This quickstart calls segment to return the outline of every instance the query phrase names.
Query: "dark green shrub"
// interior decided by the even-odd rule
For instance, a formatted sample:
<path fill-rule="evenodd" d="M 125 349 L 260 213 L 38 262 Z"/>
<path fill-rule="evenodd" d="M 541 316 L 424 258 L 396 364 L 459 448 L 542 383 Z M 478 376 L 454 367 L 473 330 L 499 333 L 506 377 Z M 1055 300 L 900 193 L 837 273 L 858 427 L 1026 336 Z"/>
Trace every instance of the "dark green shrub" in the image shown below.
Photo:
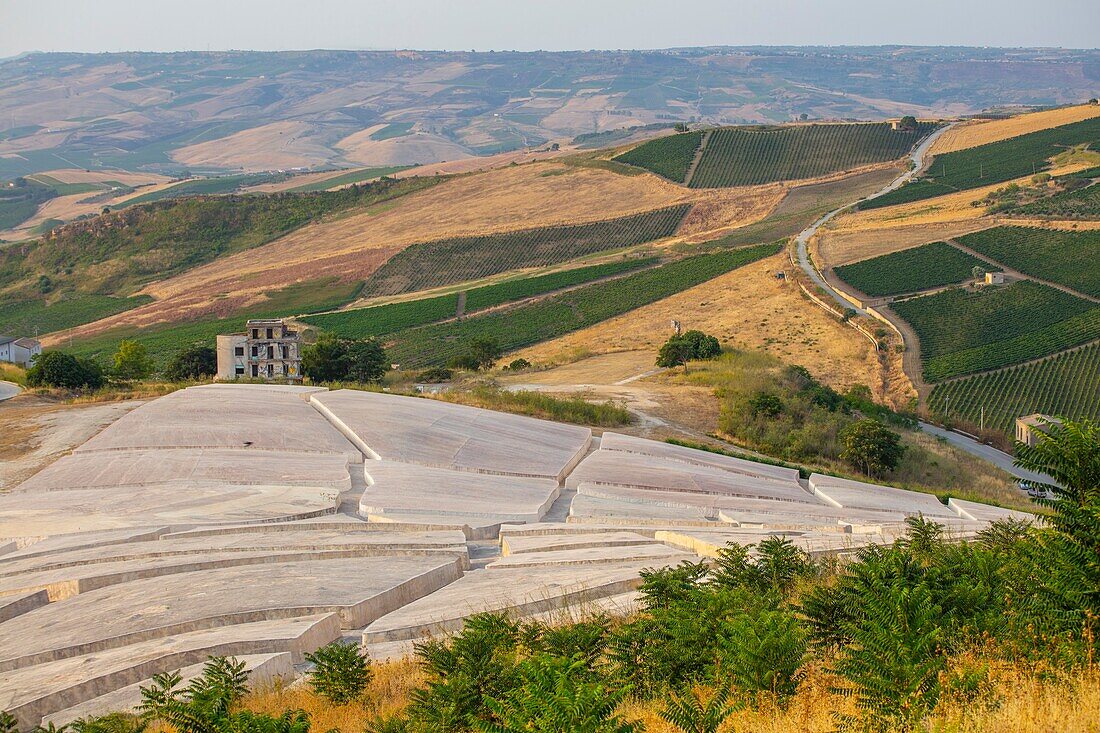
<path fill-rule="evenodd" d="M 806 634 L 788 611 L 765 611 L 741 614 L 725 625 L 722 643 L 722 669 L 731 674 L 738 689 L 756 696 L 766 694 L 781 702 L 794 695 L 803 676 L 801 671 L 807 652 Z"/>
<path fill-rule="evenodd" d="M 320 648 L 314 652 L 306 654 L 306 660 L 314 665 L 309 674 L 310 684 L 316 692 L 336 705 L 344 705 L 361 698 L 372 678 L 370 659 L 359 645 L 337 641 Z"/>
<path fill-rule="evenodd" d="M 47 351 L 36 357 L 32 366 L 26 373 L 27 384 L 32 387 L 53 387 L 67 389 L 81 389 L 85 388 L 96 389 L 103 386 L 106 382 L 101 368 L 93 362 L 81 359 L 60 351 Z"/>
<path fill-rule="evenodd" d="M 844 448 L 840 456 L 844 460 L 868 476 L 874 477 L 881 476 L 894 470 L 900 461 L 906 447 L 901 444 L 900 435 L 888 429 L 880 422 L 874 419 L 867 418 L 850 425 L 843 433 Z"/>
<path fill-rule="evenodd" d="M 516 371 L 528 369 L 531 367 L 531 363 L 526 359 L 520 358 L 514 360 L 508 364 L 505 368 L 512 371 Z"/>
<path fill-rule="evenodd" d="M 419 373 L 416 378 L 418 382 L 429 383 L 441 383 L 449 381 L 453 378 L 453 372 L 449 369 L 437 367 L 433 367 Z"/>
<path fill-rule="evenodd" d="M 164 377 L 172 381 L 183 381 L 200 379 L 214 375 L 217 371 L 217 354 L 213 347 L 196 345 L 177 352 L 165 370 Z"/>
<path fill-rule="evenodd" d="M 730 692 L 729 688 L 719 686 L 705 700 L 692 688 L 683 689 L 679 694 L 670 695 L 668 702 L 660 714 L 661 718 L 684 733 L 717 733 L 729 716 L 739 708 L 737 704 L 729 702 Z"/>

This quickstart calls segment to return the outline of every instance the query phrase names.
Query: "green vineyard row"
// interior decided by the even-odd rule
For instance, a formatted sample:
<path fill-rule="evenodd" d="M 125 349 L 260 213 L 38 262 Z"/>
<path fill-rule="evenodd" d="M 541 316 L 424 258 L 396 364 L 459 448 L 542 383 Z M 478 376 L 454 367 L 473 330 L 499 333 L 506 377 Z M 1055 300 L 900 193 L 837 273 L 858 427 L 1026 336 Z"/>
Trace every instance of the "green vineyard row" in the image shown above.
<path fill-rule="evenodd" d="M 1015 418 L 1029 414 L 1039 413 L 1076 419 L 1085 418 L 1100 420 L 1100 342 L 1033 363 L 944 383 L 934 388 L 927 403 L 937 417 L 964 421 L 974 426 L 981 426 L 1012 435 Z"/>
<path fill-rule="evenodd" d="M 958 241 L 968 247 L 1009 267 L 1031 276 L 1057 283 L 1093 297 L 1100 297 L 1100 230 L 1072 231 L 1019 227 L 996 227 L 960 237 Z"/>
<path fill-rule="evenodd" d="M 987 263 L 944 242 L 937 242 L 833 268 L 834 272 L 844 281 L 868 296 L 877 297 L 910 293 L 962 282 L 971 278 L 975 266 L 991 269 Z"/>
<path fill-rule="evenodd" d="M 342 338 L 365 338 L 394 333 L 401 330 L 448 319 L 456 316 L 459 296 L 454 293 L 446 295 L 383 305 L 303 317 L 300 320 Z M 465 312 L 471 312 L 615 275 L 655 264 L 656 258 L 637 258 L 504 282 L 467 291 Z"/>
<path fill-rule="evenodd" d="M 550 265 L 601 252 L 623 248 L 671 236 L 691 208 L 691 204 L 681 204 L 639 214 L 585 224 L 544 227 L 489 235 L 452 238 L 412 245 L 398 253 L 369 278 L 365 292 L 371 295 L 390 295 L 427 289 L 481 278 L 516 269 Z"/>
<path fill-rule="evenodd" d="M 444 364 L 450 358 L 466 350 L 470 341 L 476 338 L 491 338 L 508 351 L 550 339 L 584 328 L 675 294 L 735 269 L 776 253 L 780 249 L 775 243 L 694 256 L 617 279 L 580 288 L 511 309 L 495 311 L 460 321 L 431 325 L 399 332 L 387 346 L 391 358 L 406 368 L 421 368 Z"/>

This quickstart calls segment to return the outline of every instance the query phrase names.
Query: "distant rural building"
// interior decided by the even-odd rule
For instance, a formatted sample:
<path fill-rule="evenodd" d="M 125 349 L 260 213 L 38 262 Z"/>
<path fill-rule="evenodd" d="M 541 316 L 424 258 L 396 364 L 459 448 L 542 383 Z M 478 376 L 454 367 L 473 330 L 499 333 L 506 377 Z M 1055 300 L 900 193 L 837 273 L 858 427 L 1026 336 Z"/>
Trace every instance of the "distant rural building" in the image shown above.
<path fill-rule="evenodd" d="M 1018 418 L 1015 423 L 1016 440 L 1032 447 L 1038 443 L 1040 433 L 1047 433 L 1052 426 L 1062 424 L 1057 418 L 1037 413 Z"/>
<path fill-rule="evenodd" d="M 984 283 L 988 285 L 995 285 L 1004 284 L 1005 280 L 1005 274 L 1002 272 L 986 272 L 984 278 Z"/>
<path fill-rule="evenodd" d="M 299 332 L 289 329 L 281 319 L 248 320 L 244 333 L 217 335 L 217 379 L 222 380 L 233 380 L 243 378 L 296 382 L 302 380 L 300 341 Z"/>
<path fill-rule="evenodd" d="M 41 343 L 35 339 L 0 335 L 0 361 L 13 363 L 25 367 L 30 366 L 33 359 L 41 353 Z"/>

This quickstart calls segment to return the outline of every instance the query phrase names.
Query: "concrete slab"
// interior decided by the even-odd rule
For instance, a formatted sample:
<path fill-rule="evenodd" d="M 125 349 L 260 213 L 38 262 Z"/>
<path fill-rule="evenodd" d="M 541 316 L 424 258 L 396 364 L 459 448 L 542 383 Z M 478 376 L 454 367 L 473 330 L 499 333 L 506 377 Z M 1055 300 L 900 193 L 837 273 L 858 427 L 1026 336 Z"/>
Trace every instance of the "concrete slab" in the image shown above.
<path fill-rule="evenodd" d="M 116 530 L 100 530 L 56 535 L 48 537 L 36 537 L 24 544 L 19 549 L 0 557 L 0 565 L 7 562 L 35 557 L 57 551 L 84 548 L 91 548 L 136 541 L 156 539 L 168 531 L 168 527 L 129 527 Z"/>
<path fill-rule="evenodd" d="M 451 470 L 387 461 L 369 461 L 364 466 L 369 483 L 360 501 L 360 516 L 413 513 L 445 521 L 447 517 L 474 517 L 498 523 L 506 521 L 538 521 L 558 496 L 556 480 L 496 475 Z"/>
<path fill-rule="evenodd" d="M 212 656 L 231 656 L 251 654 L 290 653 L 293 662 L 302 662 L 303 655 L 340 637 L 339 617 L 335 614 L 321 614 L 236 625 L 228 628 L 215 628 L 173 635 L 27 667 L 17 673 L 0 676 L 0 709 L 9 710 L 20 722 L 22 730 L 32 727 L 44 716 L 66 709 L 147 679 L 156 674 L 207 661 Z"/>
<path fill-rule="evenodd" d="M 311 401 L 369 457 L 391 461 L 470 471 L 562 479 L 584 454 L 591 440 L 591 430 L 527 417 L 500 413 L 428 399 L 349 390 L 338 390 L 311 395 Z"/>
<path fill-rule="evenodd" d="M 499 571 L 554 566 L 581 566 L 627 562 L 653 562 L 657 565 L 675 564 L 683 560 L 695 559 L 695 556 L 688 552 L 657 543 L 652 543 L 645 545 L 621 545 L 617 546 L 577 548 L 523 553 L 507 556 L 488 564 L 486 569 Z"/>
<path fill-rule="evenodd" d="M 943 504 L 933 495 L 818 474 L 812 474 L 809 480 L 809 484 L 815 495 L 830 504 L 839 508 L 850 508 L 893 512 L 913 516 L 920 514 L 930 517 L 955 517 L 955 513 Z"/>
<path fill-rule="evenodd" d="M 802 503 L 819 503 L 795 481 L 782 481 L 769 477 L 760 477 L 680 460 L 635 453 L 601 449 L 585 458 L 570 475 L 566 485 L 573 488 L 586 484 L 635 488 Z"/>
<path fill-rule="evenodd" d="M 1036 522 L 1036 516 L 1028 513 L 1007 509 L 1000 507 L 952 498 L 948 502 L 948 507 L 960 517 L 965 520 L 993 522 L 1003 519 L 1013 519 L 1030 522 Z"/>
<path fill-rule="evenodd" d="M 600 450 L 635 453 L 738 473 L 756 478 L 767 478 L 785 483 L 797 483 L 799 476 L 798 470 L 756 462 L 643 438 L 606 431 L 600 438 Z"/>
<path fill-rule="evenodd" d="M 0 495 L 0 532 L 12 537 L 24 532 L 37 537 L 133 527 L 146 527 L 153 524 L 188 525 L 221 522 L 259 522 L 282 521 L 334 513 L 338 504 L 339 491 L 325 487 L 285 486 L 238 486 L 208 482 L 192 482 L 183 490 L 176 484 L 61 491 L 44 493 L 22 492 Z"/>
<path fill-rule="evenodd" d="M 343 455 L 353 462 L 361 461 L 361 453 L 301 397 L 316 390 L 249 385 L 213 385 L 181 390 L 143 405 L 117 421 L 77 449 L 77 453 L 110 450 L 197 448 L 223 448 L 302 453 Z"/>
<path fill-rule="evenodd" d="M 685 528 L 680 530 L 657 531 L 657 539 L 704 557 L 717 557 L 720 550 L 732 543 L 747 546 L 756 544 L 770 536 L 784 537 L 814 557 L 848 552 L 876 541 L 881 544 L 883 538 L 851 534 L 811 532 L 778 532 L 731 529 L 723 531 Z"/>
<path fill-rule="evenodd" d="M 181 449 L 165 450 L 106 451 L 73 454 L 60 459 L 20 485 L 19 491 L 58 491 L 79 488 L 106 488 L 200 482 L 213 482 L 237 485 L 274 485 L 323 486 L 343 491 L 352 488 L 346 457 L 335 454 L 310 455 L 304 454 L 242 450 Z"/>
<path fill-rule="evenodd" d="M 718 522 L 717 510 L 707 506 L 671 506 L 592 496 L 579 493 L 571 501 L 569 517 L 569 522 L 594 522 L 621 526 L 656 525 L 663 526 L 706 525 Z"/>
<path fill-rule="evenodd" d="M 78 720 L 101 716 L 116 712 L 132 712 L 142 703 L 141 689 L 148 683 L 139 682 L 100 696 L 74 706 L 46 716 L 42 721 L 43 725 L 53 724 L 59 727 L 68 725 Z M 258 689 L 272 684 L 279 680 L 291 680 L 296 676 L 291 654 L 286 652 L 236 656 L 235 660 L 243 665 L 248 674 L 248 684 L 251 689 Z M 202 675 L 205 663 L 180 668 L 181 686 L 186 686 Z"/>
<path fill-rule="evenodd" d="M 363 638 L 369 649 L 375 644 L 411 640 L 459 631 L 465 618 L 476 613 L 488 611 L 505 612 L 521 616 L 553 611 L 636 590 L 641 583 L 640 570 L 653 564 L 642 562 L 592 566 L 536 567 L 521 570 L 472 572 L 445 588 L 382 617 L 364 629 Z"/>
<path fill-rule="evenodd" d="M 95 590 L 22 614 L 0 626 L 0 672 L 167 636 L 214 627 L 230 627 L 234 624 L 323 613 L 339 613 L 344 628 L 358 628 L 457 579 L 461 573 L 458 559 L 385 557 L 324 560 L 224 568 L 186 574 L 169 584 L 156 577 Z"/>
<path fill-rule="evenodd" d="M 614 547 L 640 545 L 652 545 L 655 541 L 651 538 L 634 532 L 620 531 L 611 532 L 554 534 L 518 535 L 502 533 L 500 540 L 502 556 L 507 557 L 511 555 L 535 552 L 543 552 L 557 550 Z"/>
<path fill-rule="evenodd" d="M 17 616 L 39 607 L 46 605 L 50 600 L 45 590 L 32 590 L 21 593 L 0 597 L 0 624 Z"/>

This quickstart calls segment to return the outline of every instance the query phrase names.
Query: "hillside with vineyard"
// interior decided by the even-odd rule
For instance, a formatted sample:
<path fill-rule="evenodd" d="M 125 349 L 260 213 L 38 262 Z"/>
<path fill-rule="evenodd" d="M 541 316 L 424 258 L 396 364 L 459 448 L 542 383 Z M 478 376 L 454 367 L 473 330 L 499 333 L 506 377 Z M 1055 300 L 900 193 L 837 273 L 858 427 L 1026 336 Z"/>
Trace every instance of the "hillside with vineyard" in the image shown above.
<path fill-rule="evenodd" d="M 732 127 L 682 133 L 647 142 L 618 156 L 614 160 L 643 168 L 693 188 L 714 188 L 757 185 L 780 181 L 811 179 L 902 158 L 936 126 L 931 123 L 918 123 L 910 130 L 893 128 L 889 123 L 845 124 L 815 124 L 772 127 Z M 690 168 L 698 156 L 693 172 Z"/>

